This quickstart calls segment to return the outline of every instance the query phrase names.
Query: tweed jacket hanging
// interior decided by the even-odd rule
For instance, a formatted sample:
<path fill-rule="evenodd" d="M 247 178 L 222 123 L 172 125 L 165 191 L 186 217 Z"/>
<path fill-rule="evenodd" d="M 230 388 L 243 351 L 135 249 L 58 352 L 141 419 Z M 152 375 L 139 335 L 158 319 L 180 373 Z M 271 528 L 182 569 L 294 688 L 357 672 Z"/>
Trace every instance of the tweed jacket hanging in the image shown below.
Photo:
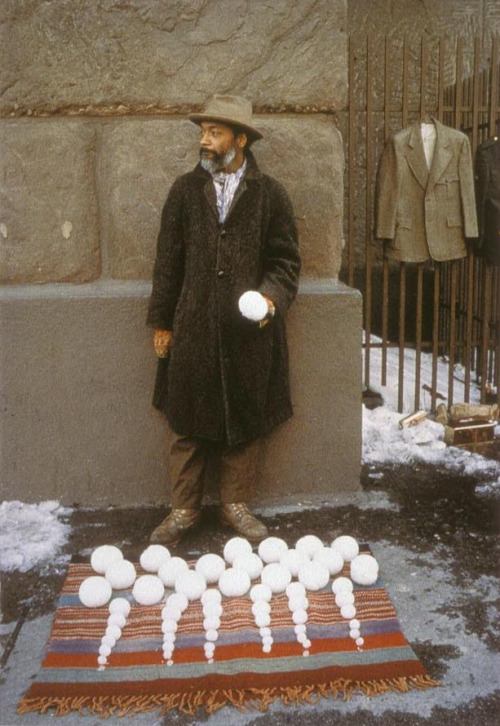
<path fill-rule="evenodd" d="M 445 261 L 463 258 L 467 253 L 465 238 L 477 238 L 478 234 L 474 190 L 474 178 L 469 141 L 464 134 L 448 127 L 433 119 L 436 129 L 436 141 L 431 168 L 427 168 L 422 141 L 419 121 L 401 130 L 388 141 L 382 154 L 378 170 L 375 211 L 376 216 L 375 237 L 387 241 L 385 247 L 388 258 L 406 262 L 424 262 L 430 258 L 437 261 Z"/>

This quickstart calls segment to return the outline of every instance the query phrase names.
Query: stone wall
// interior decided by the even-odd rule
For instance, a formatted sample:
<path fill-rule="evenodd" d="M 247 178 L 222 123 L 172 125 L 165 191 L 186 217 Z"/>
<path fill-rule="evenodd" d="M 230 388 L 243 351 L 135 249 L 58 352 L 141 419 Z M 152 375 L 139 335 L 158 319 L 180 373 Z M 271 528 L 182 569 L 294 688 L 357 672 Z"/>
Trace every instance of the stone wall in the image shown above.
<path fill-rule="evenodd" d="M 239 94 L 252 99 L 264 140 L 254 146 L 262 169 L 281 180 L 291 195 L 301 236 L 305 289 L 291 318 L 291 346 L 301 378 L 296 386 L 296 418 L 270 440 L 262 473 L 276 482 L 275 496 L 291 491 L 327 491 L 357 487 L 360 449 L 360 296 L 336 283 L 343 243 L 343 145 L 335 114 L 345 107 L 347 98 L 347 0 L 96 0 L 91 3 L 80 0 L 4 0 L 0 7 L 2 171 L 0 233 L 2 388 L 4 454 L 1 465 L 5 496 L 32 499 L 55 496 L 70 502 L 118 504 L 160 500 L 165 497 L 164 423 L 150 407 L 155 360 L 151 350 L 151 334 L 143 325 L 162 205 L 172 181 L 197 162 L 197 130 L 185 114 L 200 109 L 213 92 Z M 298 341 L 304 339 L 321 348 L 322 376 Z M 317 415 L 319 379 L 326 388 L 320 400 L 327 417 Z M 117 395 L 117 376 L 132 393 Z M 332 450 L 341 475 L 331 478 Z M 312 468 L 310 452 L 324 452 Z M 342 411 L 341 427 L 330 418 Z M 260 486 L 264 499 L 269 488 Z"/>

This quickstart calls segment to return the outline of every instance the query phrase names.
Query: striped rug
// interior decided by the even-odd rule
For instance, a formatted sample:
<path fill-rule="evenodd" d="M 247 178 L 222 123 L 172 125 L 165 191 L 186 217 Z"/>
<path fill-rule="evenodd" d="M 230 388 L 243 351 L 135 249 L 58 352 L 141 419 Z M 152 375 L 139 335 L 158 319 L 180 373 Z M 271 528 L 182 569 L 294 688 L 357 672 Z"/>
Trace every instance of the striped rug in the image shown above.
<path fill-rule="evenodd" d="M 161 621 L 162 604 L 150 607 L 133 605 L 121 638 L 113 649 L 104 670 L 98 670 L 97 660 L 99 645 L 107 625 L 108 607 L 89 609 L 80 604 L 77 591 L 83 579 L 94 574 L 88 564 L 71 564 L 60 598 L 41 670 L 18 707 L 19 714 L 55 710 L 56 715 L 87 710 L 103 717 L 129 715 L 158 709 L 163 712 L 174 709 L 193 715 L 199 707 L 211 713 L 229 704 L 241 709 L 254 708 L 265 710 L 276 698 L 287 704 L 311 703 L 322 697 L 349 698 L 357 693 L 373 696 L 389 692 L 403 692 L 440 685 L 430 677 L 404 637 L 394 609 L 386 591 L 379 582 L 370 588 L 355 587 L 355 605 L 364 643 L 360 648 L 349 635 L 349 624 L 341 617 L 330 588 L 309 595 L 307 631 L 311 644 L 308 656 L 304 656 L 302 645 L 297 642 L 286 595 L 273 596 L 271 603 L 271 626 L 274 642 L 270 653 L 263 653 L 261 639 L 251 611 L 250 597 L 223 598 L 223 613 L 213 663 L 208 664 L 204 652 L 205 635 L 201 602 L 190 603 L 179 623 L 172 666 L 163 659 Z M 132 601 L 130 592 L 116 590 L 114 596 L 126 596 Z M 349 576 L 348 565 L 342 574 Z"/>

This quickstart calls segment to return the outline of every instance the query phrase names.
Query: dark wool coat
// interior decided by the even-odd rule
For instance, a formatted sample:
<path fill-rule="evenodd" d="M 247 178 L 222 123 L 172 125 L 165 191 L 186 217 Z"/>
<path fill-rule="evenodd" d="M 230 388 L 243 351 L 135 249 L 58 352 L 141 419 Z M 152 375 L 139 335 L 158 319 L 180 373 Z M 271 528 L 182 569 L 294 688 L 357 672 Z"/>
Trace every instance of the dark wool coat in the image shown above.
<path fill-rule="evenodd" d="M 476 157 L 476 184 L 480 245 L 480 254 L 493 265 L 500 266 L 500 141 L 492 138 L 487 140 L 478 147 Z"/>
<path fill-rule="evenodd" d="M 163 210 L 153 277 L 153 287 L 147 321 L 152 327 L 173 331 L 173 345 L 168 359 L 159 360 L 153 404 L 166 415 L 172 428 L 180 434 L 226 442 L 233 445 L 256 438 L 293 415 L 290 397 L 285 314 L 297 291 L 300 266 L 296 225 L 290 200 L 281 184 L 260 171 L 249 151 L 246 172 L 237 189 L 225 222 L 219 225 L 215 190 L 211 175 L 199 165 L 193 171 L 178 178 L 172 186 Z M 239 296 L 252 288 L 270 297 L 276 305 L 275 317 L 264 328 L 243 318 L 238 308 Z"/>

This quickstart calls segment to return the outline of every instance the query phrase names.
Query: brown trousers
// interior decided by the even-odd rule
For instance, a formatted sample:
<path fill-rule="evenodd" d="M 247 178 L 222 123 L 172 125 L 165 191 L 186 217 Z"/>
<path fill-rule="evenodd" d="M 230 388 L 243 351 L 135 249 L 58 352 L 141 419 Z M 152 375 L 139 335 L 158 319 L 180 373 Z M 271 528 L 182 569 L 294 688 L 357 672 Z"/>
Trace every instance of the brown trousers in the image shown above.
<path fill-rule="evenodd" d="M 170 451 L 169 465 L 172 484 L 172 508 L 191 509 L 200 508 L 203 494 L 203 476 L 210 458 L 217 457 L 220 465 L 219 496 L 221 503 L 246 502 L 253 497 L 257 467 L 261 446 L 261 440 L 230 447 L 226 444 L 180 435 L 168 427 L 168 440 Z"/>

